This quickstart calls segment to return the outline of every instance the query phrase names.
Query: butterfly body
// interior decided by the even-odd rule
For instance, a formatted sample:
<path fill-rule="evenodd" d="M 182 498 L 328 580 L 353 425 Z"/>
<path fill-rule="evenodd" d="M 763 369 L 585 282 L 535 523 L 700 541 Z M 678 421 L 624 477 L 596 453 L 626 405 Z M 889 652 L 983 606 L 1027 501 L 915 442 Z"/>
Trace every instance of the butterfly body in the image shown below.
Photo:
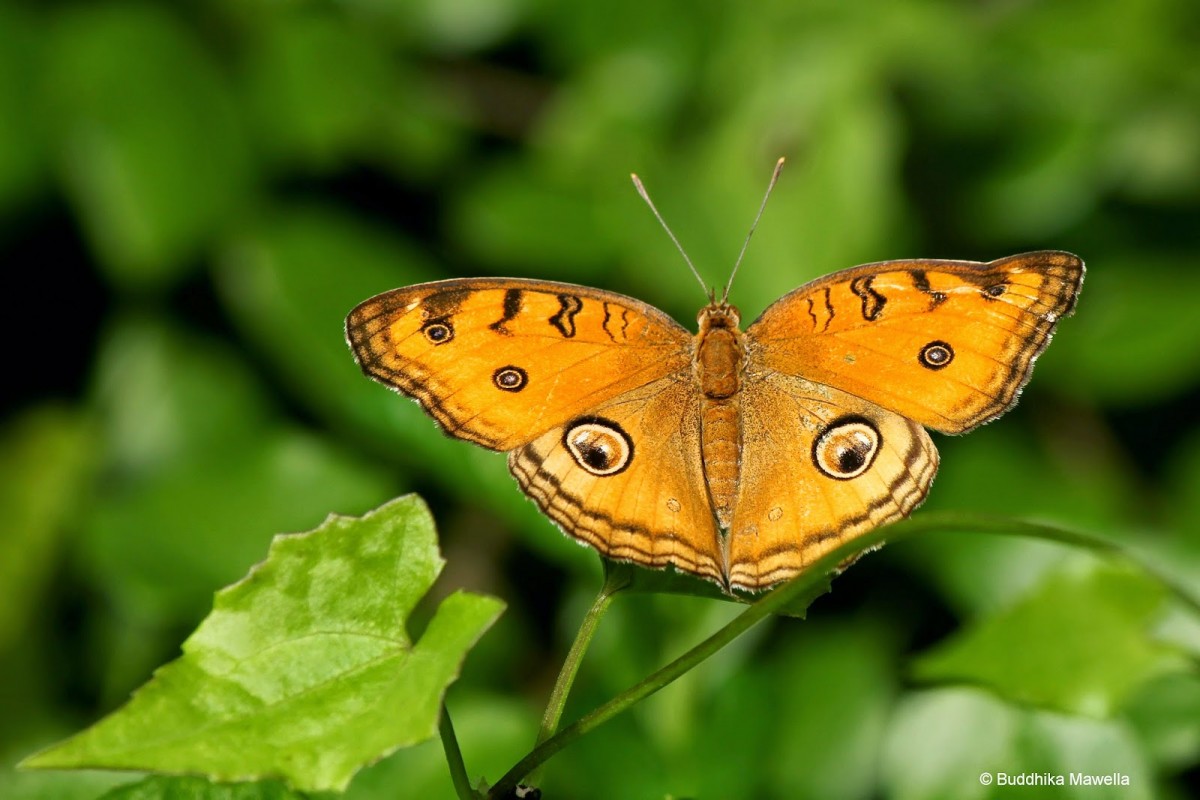
<path fill-rule="evenodd" d="M 398 289 L 364 301 L 347 318 L 347 337 L 364 373 L 416 399 L 449 435 L 509 454 L 509 469 L 530 498 L 567 533 L 610 558 L 693 573 L 731 589 L 761 590 L 793 575 L 844 540 L 908 514 L 924 499 L 937 468 L 937 453 L 924 427 L 961 434 L 1010 408 L 1059 318 L 1071 312 L 1083 275 L 1083 263 L 1073 255 L 1047 250 L 987 263 L 939 261 L 887 262 L 844 270 L 803 286 L 773 304 L 743 332 L 736 308 L 714 300 L 698 314 L 699 332 L 693 335 L 660 311 L 631 297 L 569 284 L 509 279 L 456 279 Z"/>
<path fill-rule="evenodd" d="M 743 336 L 738 327 L 740 316 L 734 307 L 714 302 L 702 310 L 698 317 L 700 330 L 695 339 L 693 360 L 695 380 L 700 395 L 701 441 L 701 461 L 711 506 L 719 526 L 728 529 L 739 478 L 741 444 L 739 391 L 741 386 L 746 358 Z"/>

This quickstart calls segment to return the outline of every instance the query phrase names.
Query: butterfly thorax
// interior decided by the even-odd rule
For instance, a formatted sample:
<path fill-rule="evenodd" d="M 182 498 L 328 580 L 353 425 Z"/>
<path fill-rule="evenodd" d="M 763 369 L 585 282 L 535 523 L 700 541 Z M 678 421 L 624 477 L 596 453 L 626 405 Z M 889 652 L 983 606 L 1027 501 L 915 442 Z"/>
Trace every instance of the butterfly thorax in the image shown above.
<path fill-rule="evenodd" d="M 703 469 L 712 507 L 719 525 L 726 530 L 730 525 L 740 472 L 740 433 L 738 397 L 745 360 L 744 337 L 738 328 L 739 314 L 736 308 L 724 303 L 713 303 L 702 310 L 698 318 L 700 329 L 698 334 L 694 362 L 695 374 L 701 390 L 701 444 Z"/>
<path fill-rule="evenodd" d="M 730 398 L 739 391 L 744 357 L 744 350 L 741 332 L 738 328 L 740 317 L 736 308 L 727 304 L 714 304 L 703 308 L 698 317 L 700 329 L 698 334 L 694 367 L 703 395 L 708 399 L 721 400 Z"/>

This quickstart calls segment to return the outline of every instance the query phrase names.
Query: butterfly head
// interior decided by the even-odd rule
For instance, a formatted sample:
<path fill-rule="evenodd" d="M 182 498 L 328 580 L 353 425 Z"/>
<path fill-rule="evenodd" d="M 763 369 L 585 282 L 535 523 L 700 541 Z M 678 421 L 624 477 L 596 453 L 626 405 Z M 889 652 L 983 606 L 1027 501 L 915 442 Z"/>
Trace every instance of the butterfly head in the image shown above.
<path fill-rule="evenodd" d="M 697 316 L 697 320 L 701 334 L 712 329 L 723 328 L 737 330 L 740 324 L 740 313 L 735 306 L 723 300 L 719 301 L 714 300 L 700 310 Z"/>

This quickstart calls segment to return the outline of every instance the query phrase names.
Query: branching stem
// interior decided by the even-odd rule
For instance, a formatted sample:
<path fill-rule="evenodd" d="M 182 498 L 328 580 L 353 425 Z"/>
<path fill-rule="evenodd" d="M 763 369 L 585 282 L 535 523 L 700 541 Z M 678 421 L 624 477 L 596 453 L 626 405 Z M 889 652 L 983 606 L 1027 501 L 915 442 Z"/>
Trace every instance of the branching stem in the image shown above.
<path fill-rule="evenodd" d="M 562 707 L 552 714 L 549 708 L 536 747 L 510 769 L 489 791 L 488 798 L 508 798 L 521 780 L 566 746 L 631 706 L 660 690 L 714 654 L 764 618 L 814 590 L 829 572 L 851 556 L 877 546 L 887 540 L 893 542 L 933 531 L 965 531 L 1030 537 L 1070 544 L 1126 557 L 1164 583 L 1175 596 L 1194 609 L 1200 611 L 1200 600 L 1148 559 L 1123 544 L 1095 535 L 1047 524 L 973 514 L 953 513 L 933 513 L 881 528 L 844 543 L 811 565 L 805 572 L 768 593 L 707 639 L 629 689 L 551 736 Z M 595 630 L 583 631 L 590 626 L 586 620 L 575 643 L 582 649 Z M 608 605 L 603 590 L 592 608 L 601 610 Z M 562 704 L 571 682 L 568 678 L 562 693 Z M 589 612 L 593 627 L 600 614 Z M 568 671 L 573 680 L 576 664 Z"/>
<path fill-rule="evenodd" d="M 472 789 L 460 748 L 457 740 L 447 707 L 443 702 L 439 723 L 439 733 L 448 764 L 454 789 L 459 800 L 480 800 L 480 795 Z"/>

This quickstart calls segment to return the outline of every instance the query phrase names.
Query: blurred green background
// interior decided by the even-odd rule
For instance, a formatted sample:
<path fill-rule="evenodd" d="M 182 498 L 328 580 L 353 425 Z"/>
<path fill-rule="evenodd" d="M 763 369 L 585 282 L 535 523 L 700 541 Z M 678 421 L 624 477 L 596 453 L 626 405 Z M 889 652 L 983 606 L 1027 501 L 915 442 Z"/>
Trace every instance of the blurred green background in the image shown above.
<path fill-rule="evenodd" d="M 987 260 L 1039 247 L 1073 250 L 1090 268 L 1076 316 L 1064 322 L 1014 413 L 962 439 L 938 438 L 943 467 L 926 508 L 1009 513 L 1111 535 L 1150 551 L 1200 595 L 1200 64 L 1200 6 L 1190 0 L 954 2 L 936 0 L 556 3 L 545 0 L 0 2 L 0 257 L 8 275 L 4 334 L 11 354 L 0 433 L 0 797 L 87 797 L 128 776 L 14 774 L 12 762 L 112 710 L 177 650 L 221 588 L 262 558 L 273 533 L 313 528 L 329 513 L 359 514 L 400 493 L 419 491 L 435 509 L 449 563 L 439 587 L 490 591 L 510 604 L 449 695 L 470 770 L 494 780 L 526 750 L 565 648 L 600 579 L 596 557 L 563 538 L 517 491 L 500 456 L 442 437 L 415 406 L 362 377 L 342 340 L 342 317 L 368 295 L 416 281 L 463 275 L 514 275 L 580 282 L 646 299 L 690 325 L 704 298 L 627 178 L 635 170 L 709 282 L 724 282 L 777 156 L 789 159 L 732 294 L 747 320 L 800 282 L 856 263 L 908 256 Z M 1184 667 L 1136 670 L 1107 703 L 1032 708 L 990 691 L 923 679 L 918 657 L 976 622 L 1063 587 L 1088 559 L 1061 546 L 964 534 L 932 535 L 862 559 L 802 621 L 778 619 L 556 758 L 545 777 L 549 797 L 987 797 L 979 771 L 1121 771 L 1135 777 L 1112 797 L 1181 797 L 1200 780 L 1200 624 L 1175 611 L 1154 618 L 1155 636 L 1185 654 Z M 730 603 L 641 595 L 617 601 L 585 662 L 567 719 L 620 691 L 737 612 Z M 432 742 L 371 767 L 350 789 L 354 798 L 453 796 L 438 743 Z M 1053 662 L 1054 643 L 1031 635 L 1029 652 Z"/>

